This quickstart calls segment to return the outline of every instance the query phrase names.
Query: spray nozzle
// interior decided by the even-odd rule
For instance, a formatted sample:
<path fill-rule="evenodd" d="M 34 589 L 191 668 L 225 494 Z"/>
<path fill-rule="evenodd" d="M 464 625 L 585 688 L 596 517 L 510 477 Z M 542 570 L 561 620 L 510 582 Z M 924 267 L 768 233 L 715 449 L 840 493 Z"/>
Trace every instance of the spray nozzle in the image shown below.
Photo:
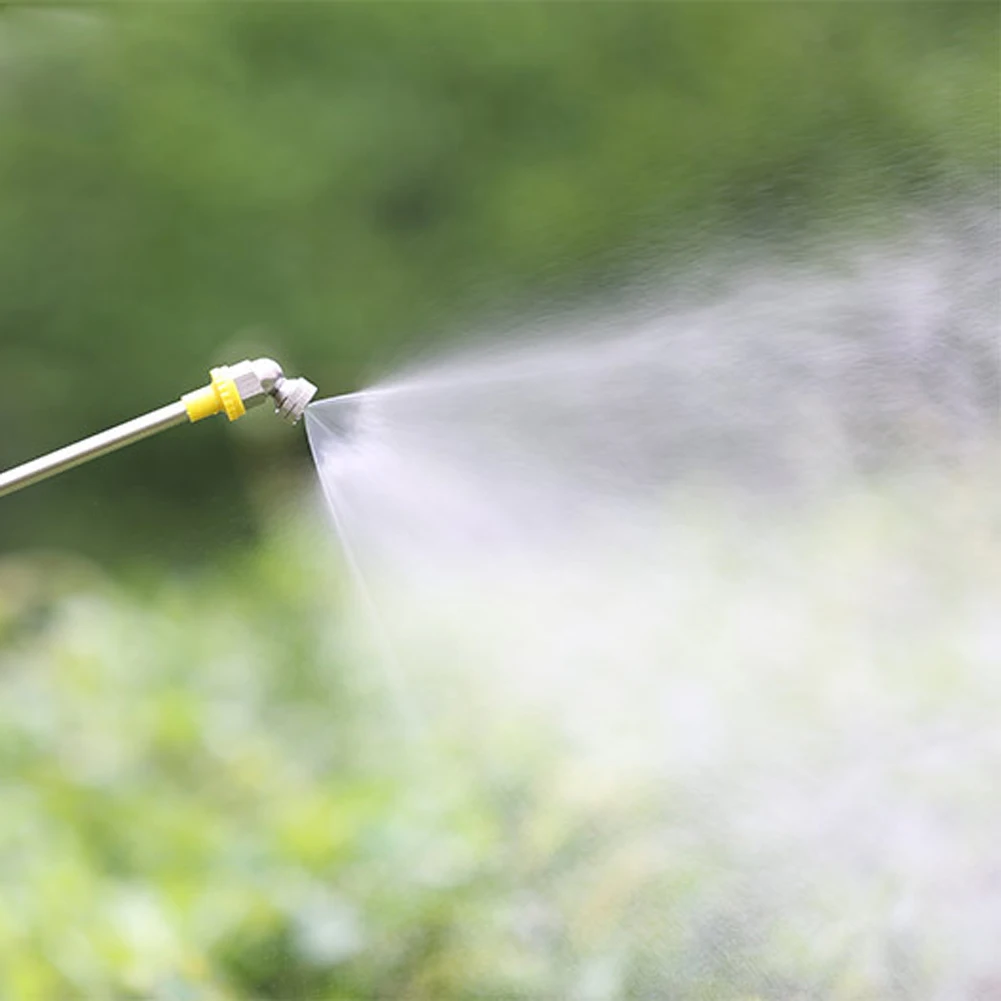
<path fill-rule="evenodd" d="M 245 360 L 230 366 L 222 366 L 211 370 L 212 383 L 182 397 L 189 419 L 193 422 L 223 411 L 231 421 L 239 418 L 250 408 L 258 405 L 269 398 L 274 401 L 276 412 L 286 420 L 295 424 L 302 416 L 306 407 L 317 391 L 317 387 L 304 378 L 286 378 L 279 364 L 272 359 L 262 358 L 254 360 Z"/>

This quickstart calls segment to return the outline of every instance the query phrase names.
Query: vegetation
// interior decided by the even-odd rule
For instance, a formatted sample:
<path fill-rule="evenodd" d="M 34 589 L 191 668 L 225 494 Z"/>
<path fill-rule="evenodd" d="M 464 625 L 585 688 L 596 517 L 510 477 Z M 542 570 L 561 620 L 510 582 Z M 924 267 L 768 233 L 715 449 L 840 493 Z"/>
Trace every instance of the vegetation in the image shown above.
<path fill-rule="evenodd" d="M 859 1001 L 979 996 L 996 964 L 988 885 L 996 808 L 984 762 L 1001 765 L 992 733 L 997 689 L 989 626 L 996 585 L 987 479 L 921 484 L 924 505 L 913 504 L 911 485 L 840 496 L 828 509 L 747 535 L 746 514 L 692 513 L 632 568 L 616 553 L 613 577 L 597 563 L 576 568 L 571 594 L 538 577 L 516 578 L 523 600 L 511 601 L 509 581 L 405 596 L 411 623 L 400 631 L 410 687 L 430 725 L 408 734 L 369 644 L 359 644 L 350 603 L 338 599 L 343 570 L 307 522 L 288 522 L 257 549 L 198 576 L 163 578 L 127 589 L 79 561 L 6 560 L 0 567 L 0 836 L 0 996 L 47 1001 L 75 998 L 357 1001 L 509 998 L 605 1001 L 651 998 Z M 669 663 L 671 675 L 637 690 L 675 693 L 677 706 L 626 698 L 628 735 L 615 731 L 611 697 L 582 747 L 561 731 L 580 693 L 560 692 L 561 710 L 518 710 L 489 666 L 520 670 L 518 654 L 547 649 L 547 642 L 581 631 L 588 663 L 559 662 L 583 684 L 633 682 Z M 652 580 L 665 582 L 678 611 L 627 634 Z M 922 620 L 899 630 L 901 578 L 928 606 Z M 757 624 L 763 611 L 784 636 L 781 657 Z M 861 700 L 850 716 L 853 741 L 842 741 L 846 697 Z M 881 666 L 853 662 L 844 650 L 867 650 Z M 928 800 L 954 811 L 946 831 Z M 673 577 L 647 566 L 669 552 Z M 716 728 L 686 715 L 700 704 Z M 942 720 L 964 720 L 963 732 L 942 731 Z M 636 734 L 644 741 L 638 761 L 627 753 Z"/>

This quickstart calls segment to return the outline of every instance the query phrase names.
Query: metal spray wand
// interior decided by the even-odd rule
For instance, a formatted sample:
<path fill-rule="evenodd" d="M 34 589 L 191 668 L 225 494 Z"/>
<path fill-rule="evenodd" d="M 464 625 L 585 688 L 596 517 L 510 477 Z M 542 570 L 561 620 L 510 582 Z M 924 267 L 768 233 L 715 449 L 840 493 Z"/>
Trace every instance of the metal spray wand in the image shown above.
<path fill-rule="evenodd" d="M 304 378 L 286 378 L 278 362 L 264 358 L 212 369 L 212 382 L 163 407 L 25 463 L 0 474 L 0 497 L 9 494 L 181 423 L 191 423 L 224 412 L 230 421 L 238 419 L 249 409 L 271 399 L 278 414 L 295 424 L 301 417 L 318 388 Z"/>

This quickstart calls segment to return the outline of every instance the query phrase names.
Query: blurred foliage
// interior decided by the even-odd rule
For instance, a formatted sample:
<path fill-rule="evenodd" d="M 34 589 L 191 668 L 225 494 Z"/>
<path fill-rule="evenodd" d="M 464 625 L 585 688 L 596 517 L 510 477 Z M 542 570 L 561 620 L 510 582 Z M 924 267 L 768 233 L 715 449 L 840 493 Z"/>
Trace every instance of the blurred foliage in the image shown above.
<path fill-rule="evenodd" d="M 252 352 L 269 353 L 312 376 L 326 394 L 349 389 L 436 338 L 461 336 L 468 323 L 500 326 L 524 310 L 586 300 L 636 274 L 648 261 L 679 261 L 726 234 L 763 236 L 845 217 L 890 219 L 907 201 L 954 190 L 994 169 L 998 135 L 998 17 L 995 3 L 697 3 L 657 4 L 194 4 L 0 8 L 0 355 L 6 388 L 0 400 L 0 465 L 7 465 L 163 402 L 202 382 L 207 366 Z M 219 426 L 171 436 L 6 502 L 0 544 L 19 542 L 175 557 L 219 535 L 236 542 L 253 533 L 229 431 Z M 265 420 L 253 424 L 244 459 L 261 468 L 292 446 Z"/>
<path fill-rule="evenodd" d="M 988 997 L 954 961 L 956 943 L 936 934 L 979 884 L 966 885 L 941 910 L 918 828 L 858 830 L 841 851 L 828 842 L 856 820 L 851 804 L 880 817 L 887 806 L 849 770 L 853 796 L 817 799 L 836 814 L 816 857 L 798 829 L 778 839 L 753 805 L 796 777 L 816 792 L 833 774 L 826 756 L 846 738 L 825 714 L 873 668 L 846 663 L 843 652 L 878 634 L 879 694 L 846 732 L 859 760 L 887 768 L 894 800 L 942 795 L 981 834 L 964 849 L 962 873 L 991 872 L 995 805 L 979 764 L 954 780 L 965 759 L 914 769 L 899 723 L 964 705 L 972 741 L 990 731 L 995 673 L 973 650 L 977 609 L 987 624 L 995 585 L 990 543 L 997 527 L 985 480 L 913 493 L 912 484 L 851 494 L 808 518 L 770 527 L 766 546 L 780 572 L 761 571 L 712 509 L 678 531 L 703 557 L 669 550 L 696 582 L 677 616 L 666 616 L 659 647 L 682 695 L 696 677 L 731 705 L 721 758 L 631 769 L 616 742 L 565 751 L 558 717 L 476 705 L 491 661 L 470 656 L 496 628 L 532 630 L 543 649 L 549 600 L 502 608 L 474 586 L 452 596 L 460 608 L 407 635 L 409 684 L 434 724 L 409 736 L 367 641 L 346 626 L 342 568 L 308 522 L 289 521 L 249 554 L 231 557 L 209 572 L 116 583 L 90 564 L 64 557 L 0 562 L 0 997 L 28 1001 L 110 998 L 123 1001 L 433 1001 L 678 998 L 688 1001 L 870 1001 L 877 998 Z M 797 615 L 776 667 L 740 627 L 770 608 Z M 900 641 L 900 574 L 939 608 Z M 779 710 L 784 738 L 761 742 L 762 705 Z M 824 864 L 785 881 L 789 851 Z M 627 597 L 645 580 L 645 554 L 635 575 L 618 564 Z M 788 644 L 811 670 L 796 683 L 788 674 Z M 898 854 L 900 833 L 917 838 L 918 855 Z M 593 611 L 586 595 L 574 594 L 562 606 Z M 789 760 L 789 748 L 809 749 L 808 761 Z M 607 667 L 633 649 L 627 636 Z M 859 580 L 883 581 L 859 598 Z M 987 924 L 978 933 L 997 957 Z M 880 849 L 856 854 L 870 836 Z M 446 650 L 453 663 L 432 667 Z"/>
<path fill-rule="evenodd" d="M 482 764 L 468 748 L 400 737 L 399 718 L 365 678 L 352 675 L 342 632 L 329 613 L 338 580 L 309 538 L 286 533 L 212 576 L 167 581 L 125 592 L 85 563 L 8 561 L 0 566 L 0 761 L 5 778 L 0 808 L 0 996 L 45 1001 L 73 998 L 320 999 L 553 997 L 589 991 L 588 977 L 653 977 L 669 941 L 627 943 L 616 930 L 618 915 L 668 884 L 681 908 L 689 907 L 700 865 L 708 866 L 712 847 L 657 874 L 644 868 L 650 850 L 635 833 L 615 843 L 606 811 L 609 797 L 621 808 L 630 791 L 604 788 L 590 775 L 552 775 L 552 763 L 520 733 L 484 785 Z M 593 870 L 596 847 L 604 842 L 608 870 Z M 66 584 L 57 596 L 42 581 L 55 572 Z M 697 892 L 706 893 L 721 879 L 707 870 Z M 711 963 L 696 975 L 705 984 L 715 976 Z M 558 898 L 541 890 L 556 878 Z M 564 926 L 561 907 L 577 915 Z"/>

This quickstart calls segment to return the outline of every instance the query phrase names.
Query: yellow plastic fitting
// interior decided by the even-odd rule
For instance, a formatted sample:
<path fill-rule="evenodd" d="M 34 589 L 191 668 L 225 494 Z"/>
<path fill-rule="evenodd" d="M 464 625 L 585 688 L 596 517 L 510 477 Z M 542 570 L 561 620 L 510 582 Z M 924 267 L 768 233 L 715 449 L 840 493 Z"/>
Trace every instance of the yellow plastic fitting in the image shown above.
<path fill-rule="evenodd" d="M 212 382 L 208 386 L 184 395 L 181 399 L 185 406 L 190 422 L 196 422 L 224 411 L 230 421 L 234 421 L 244 415 L 246 410 L 239 391 L 227 366 L 211 369 Z"/>

